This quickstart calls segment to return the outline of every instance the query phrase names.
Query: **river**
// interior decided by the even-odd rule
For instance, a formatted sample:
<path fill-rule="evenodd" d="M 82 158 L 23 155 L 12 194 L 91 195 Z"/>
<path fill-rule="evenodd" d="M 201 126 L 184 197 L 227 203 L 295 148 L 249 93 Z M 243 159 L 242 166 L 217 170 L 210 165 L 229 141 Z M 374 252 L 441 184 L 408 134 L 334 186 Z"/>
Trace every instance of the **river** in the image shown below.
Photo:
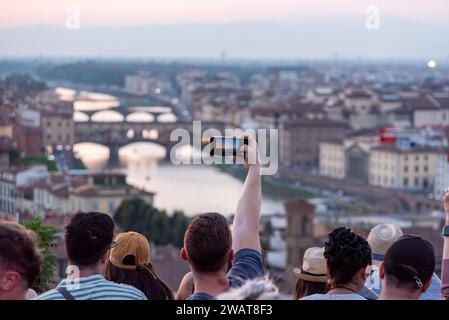
<path fill-rule="evenodd" d="M 148 142 L 140 142 L 125 146 L 119 151 L 119 156 L 127 176 L 128 183 L 137 187 L 156 193 L 154 205 L 169 212 L 179 209 L 191 216 L 200 213 L 210 211 L 216 211 L 226 215 L 234 214 L 243 185 L 242 181 L 213 167 L 205 165 L 175 165 L 164 160 L 166 151 L 164 147 Z M 107 147 L 91 143 L 81 143 L 74 146 L 74 150 L 89 170 L 98 170 L 104 167 L 109 156 L 109 151 Z M 111 110 L 118 105 L 117 100 L 94 93 L 83 92 L 82 95 L 72 95 L 77 111 L 90 110 Z M 262 214 L 266 214 L 284 212 L 283 199 L 263 195 Z M 103 117 L 96 117 L 97 121 L 105 122 L 119 120 L 111 113 L 102 113 Z M 173 117 L 170 110 L 157 105 L 158 111 L 165 110 L 171 122 Z M 75 121 L 83 121 L 81 113 L 75 113 Z M 67 92 L 59 88 L 59 92 L 64 92 L 67 100 Z M 144 107 L 135 111 L 145 111 Z M 193 150 L 187 150 L 188 154 Z"/>

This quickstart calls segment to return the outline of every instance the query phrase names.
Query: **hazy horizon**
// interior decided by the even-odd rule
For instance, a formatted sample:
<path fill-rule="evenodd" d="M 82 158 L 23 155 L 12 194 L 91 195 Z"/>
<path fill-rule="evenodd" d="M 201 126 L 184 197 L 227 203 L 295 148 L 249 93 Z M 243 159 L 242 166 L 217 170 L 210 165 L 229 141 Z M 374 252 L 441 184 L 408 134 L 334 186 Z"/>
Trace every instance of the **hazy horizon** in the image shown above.
<path fill-rule="evenodd" d="M 414 20 L 418 22 L 437 23 L 449 25 L 449 4 L 447 0 L 410 1 L 406 0 L 378 0 L 374 1 L 362 0 L 341 0 L 337 1 L 327 0 L 216 0 L 212 2 L 208 0 L 129 0 L 125 2 L 118 0 L 41 0 L 35 1 L 19 0 L 11 1 L 1 0 L 0 5 L 0 27 L 25 26 L 40 24 L 47 24 L 63 26 L 67 15 L 66 11 L 68 7 L 75 5 L 79 8 L 81 24 L 86 27 L 97 26 L 130 26 L 146 24 L 175 24 L 197 22 L 230 22 L 272 20 L 307 19 L 327 16 L 352 15 L 359 15 L 365 18 L 367 7 L 374 5 L 378 7 L 382 15 Z"/>
<path fill-rule="evenodd" d="M 40 0 L 31 2 L 23 0 L 8 1 L 0 0 L 0 57 L 57 57 L 147 59 L 220 59 L 225 56 L 229 60 L 352 60 L 356 59 L 377 60 L 424 60 L 436 59 L 446 64 L 449 60 L 449 20 L 449 2 L 445 0 L 431 0 L 414 3 L 404 0 L 378 0 L 374 2 L 366 0 L 213 0 L 129 0 L 125 3 L 118 0 Z M 366 10 L 374 4 L 379 10 L 379 29 L 370 29 L 365 25 L 370 12 Z M 66 23 L 73 12 L 65 11 L 72 6 L 79 8 L 79 29 L 67 28 Z"/>
<path fill-rule="evenodd" d="M 422 60 L 437 59 L 445 63 L 449 58 L 449 43 L 442 40 L 449 39 L 449 26 L 437 25 L 392 17 L 383 17 L 380 30 L 369 30 L 365 28 L 365 16 L 336 16 L 332 20 L 310 19 L 288 23 L 270 20 L 220 23 L 190 23 L 171 25 L 153 25 L 118 27 L 92 27 L 75 30 L 46 25 L 22 27 L 0 28 L 1 57 L 69 57 L 90 58 L 94 57 L 111 58 L 175 59 L 220 59 L 224 54 L 228 59 L 267 60 L 326 60 L 330 59 L 407 60 Z"/>

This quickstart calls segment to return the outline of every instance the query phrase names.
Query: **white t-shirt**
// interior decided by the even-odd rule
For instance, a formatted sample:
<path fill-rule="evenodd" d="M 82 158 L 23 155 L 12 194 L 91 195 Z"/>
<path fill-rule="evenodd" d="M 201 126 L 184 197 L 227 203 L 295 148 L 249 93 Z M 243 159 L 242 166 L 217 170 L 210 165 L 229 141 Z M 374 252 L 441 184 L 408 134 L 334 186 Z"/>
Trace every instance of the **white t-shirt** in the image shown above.
<path fill-rule="evenodd" d="M 351 294 L 315 294 L 301 298 L 300 300 L 366 300 L 365 298 L 358 294 L 354 293 L 349 293 Z"/>

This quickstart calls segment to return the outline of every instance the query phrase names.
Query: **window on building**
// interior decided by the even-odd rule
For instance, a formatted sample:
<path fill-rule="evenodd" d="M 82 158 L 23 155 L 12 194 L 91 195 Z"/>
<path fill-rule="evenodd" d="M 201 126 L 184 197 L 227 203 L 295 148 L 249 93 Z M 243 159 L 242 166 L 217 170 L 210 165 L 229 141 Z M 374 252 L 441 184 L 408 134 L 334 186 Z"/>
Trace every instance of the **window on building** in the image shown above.
<path fill-rule="evenodd" d="M 409 178 L 405 177 L 403 179 L 403 185 L 404 187 L 408 187 L 408 179 Z"/>
<path fill-rule="evenodd" d="M 429 184 L 428 180 L 429 179 L 425 178 L 423 180 L 423 187 L 424 189 L 428 189 L 430 187 Z"/>
<path fill-rule="evenodd" d="M 417 189 L 418 188 L 420 187 L 420 181 L 419 177 L 415 177 L 414 181 L 414 185 Z"/>
<path fill-rule="evenodd" d="M 419 161 L 419 157 L 420 159 L 419 155 L 416 155 L 415 158 L 416 161 Z"/>
<path fill-rule="evenodd" d="M 408 156 L 405 156 L 404 159 L 406 161 L 408 161 Z"/>
<path fill-rule="evenodd" d="M 404 167 L 404 172 L 408 172 L 408 167 L 406 164 Z"/>
<path fill-rule="evenodd" d="M 415 172 L 419 172 L 419 165 L 416 165 L 415 168 Z"/>

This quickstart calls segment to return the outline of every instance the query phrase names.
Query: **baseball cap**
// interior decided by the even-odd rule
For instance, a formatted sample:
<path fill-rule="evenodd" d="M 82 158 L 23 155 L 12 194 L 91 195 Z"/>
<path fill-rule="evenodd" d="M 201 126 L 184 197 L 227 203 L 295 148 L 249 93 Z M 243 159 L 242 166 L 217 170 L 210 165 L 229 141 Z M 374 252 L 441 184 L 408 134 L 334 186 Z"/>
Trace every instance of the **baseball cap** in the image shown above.
<path fill-rule="evenodd" d="M 435 256 L 433 246 L 427 241 L 418 236 L 412 235 L 404 235 L 389 248 L 385 255 L 384 261 L 385 271 L 386 275 L 392 275 L 404 282 L 416 282 L 417 286 L 421 288 L 424 282 L 432 277 L 435 267 Z"/>
<path fill-rule="evenodd" d="M 112 264 L 117 267 L 123 269 L 136 269 L 140 267 L 145 267 L 150 261 L 150 248 L 149 243 L 145 236 L 139 233 L 135 232 L 127 232 L 118 234 L 115 240 L 111 249 L 109 259 Z M 124 259 L 129 256 L 134 256 L 134 264 L 129 264 L 129 262 Z"/>

